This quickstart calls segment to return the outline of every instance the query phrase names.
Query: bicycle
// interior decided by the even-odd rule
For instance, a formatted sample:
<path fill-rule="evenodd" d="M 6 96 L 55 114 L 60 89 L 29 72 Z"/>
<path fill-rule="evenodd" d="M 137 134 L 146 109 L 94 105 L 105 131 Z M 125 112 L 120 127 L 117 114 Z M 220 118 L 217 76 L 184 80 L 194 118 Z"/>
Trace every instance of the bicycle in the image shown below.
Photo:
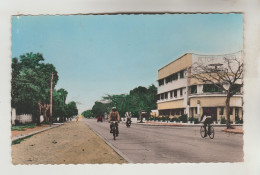
<path fill-rule="evenodd" d="M 207 126 L 206 128 L 206 132 L 205 130 L 204 126 L 201 126 L 200 133 L 202 138 L 205 138 L 207 136 L 209 136 L 211 140 L 212 138 L 213 140 L 215 133 L 213 126 L 210 126 L 210 133 L 207 129 Z M 206 134 L 206 135 L 205 137 L 205 132 Z"/>
<path fill-rule="evenodd" d="M 117 132 L 118 122 L 116 121 L 111 121 L 111 127 L 114 141 L 115 139 L 116 141 L 116 138 L 118 134 L 119 133 L 115 133 Z"/>
<path fill-rule="evenodd" d="M 127 127 L 130 127 L 131 123 L 131 119 L 127 119 L 126 124 Z"/>

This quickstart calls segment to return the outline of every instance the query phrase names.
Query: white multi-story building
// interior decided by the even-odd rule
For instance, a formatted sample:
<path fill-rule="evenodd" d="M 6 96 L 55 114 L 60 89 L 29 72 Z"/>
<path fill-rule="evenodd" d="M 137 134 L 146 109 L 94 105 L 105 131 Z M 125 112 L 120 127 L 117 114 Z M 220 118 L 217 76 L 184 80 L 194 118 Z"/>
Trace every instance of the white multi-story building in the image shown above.
<path fill-rule="evenodd" d="M 233 54 L 217 55 L 201 55 L 190 53 L 185 54 L 158 70 L 158 89 L 157 104 L 159 115 L 164 115 L 179 116 L 186 113 L 189 117 L 200 118 L 204 110 L 210 110 L 214 121 L 220 120 L 221 116 L 225 117 L 225 106 L 226 94 L 221 90 L 217 88 L 212 84 L 204 83 L 189 77 L 192 73 L 192 69 L 195 64 L 196 63 L 200 62 L 207 65 L 221 65 L 220 68 L 225 70 L 226 66 L 224 62 L 224 58 L 235 58 L 241 61 L 242 59 L 242 52 L 238 52 Z M 235 119 L 242 118 L 242 87 L 240 92 L 233 96 L 230 101 L 230 113 L 231 121 L 234 121 Z M 239 86 L 243 81 L 238 81 Z"/>

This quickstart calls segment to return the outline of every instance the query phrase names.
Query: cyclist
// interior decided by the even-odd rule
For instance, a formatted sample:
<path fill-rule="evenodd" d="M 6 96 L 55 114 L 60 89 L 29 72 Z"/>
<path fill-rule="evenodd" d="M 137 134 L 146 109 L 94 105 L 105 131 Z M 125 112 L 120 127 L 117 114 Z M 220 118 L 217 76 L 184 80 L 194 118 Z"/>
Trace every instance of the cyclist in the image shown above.
<path fill-rule="evenodd" d="M 118 136 L 119 132 L 118 128 L 118 124 L 120 121 L 120 117 L 119 113 L 116 108 L 117 107 L 113 107 L 109 115 L 109 122 L 112 121 L 117 121 L 116 124 L 116 136 Z M 110 124 L 110 133 L 114 132 L 112 130 L 112 124 Z"/>
<path fill-rule="evenodd" d="M 203 114 L 201 118 L 200 122 L 204 124 L 204 130 L 205 132 L 204 137 L 208 136 L 207 135 L 206 128 L 208 125 L 208 132 L 210 135 L 210 125 L 213 121 L 212 122 L 211 114 L 210 110 L 206 110 Z"/>
<path fill-rule="evenodd" d="M 131 119 L 132 115 L 131 112 L 126 112 L 125 114 L 126 120 L 127 118 L 126 123 L 129 122 L 130 122 L 131 125 Z"/>

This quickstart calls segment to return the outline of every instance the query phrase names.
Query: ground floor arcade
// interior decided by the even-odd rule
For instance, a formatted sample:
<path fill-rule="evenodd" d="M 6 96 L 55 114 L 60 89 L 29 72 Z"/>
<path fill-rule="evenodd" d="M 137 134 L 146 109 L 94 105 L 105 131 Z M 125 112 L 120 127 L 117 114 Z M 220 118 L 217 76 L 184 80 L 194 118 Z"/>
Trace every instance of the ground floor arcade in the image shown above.
<path fill-rule="evenodd" d="M 174 102 L 175 101 L 166 102 L 162 103 L 158 103 L 158 106 L 159 116 L 169 116 L 178 117 L 184 114 L 187 114 L 189 118 L 196 118 L 200 119 L 201 117 L 206 111 L 210 113 L 214 121 L 220 121 L 222 117 L 226 119 L 226 108 L 225 101 L 226 97 L 224 96 L 206 96 L 208 97 L 202 96 L 195 96 L 191 97 L 190 97 L 186 105 L 183 100 Z M 238 96 L 235 96 L 231 98 L 230 103 L 230 120 L 233 121 L 239 120 L 243 118 L 242 97 Z"/>

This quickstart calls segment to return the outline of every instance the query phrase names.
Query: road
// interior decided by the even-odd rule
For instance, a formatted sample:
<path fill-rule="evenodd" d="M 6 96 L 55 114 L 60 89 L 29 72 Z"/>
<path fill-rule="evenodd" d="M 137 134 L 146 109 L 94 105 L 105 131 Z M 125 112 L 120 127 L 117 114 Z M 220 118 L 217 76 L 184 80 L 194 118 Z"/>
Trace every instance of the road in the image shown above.
<path fill-rule="evenodd" d="M 132 124 L 130 128 L 126 128 L 125 123 L 119 123 L 119 137 L 114 141 L 112 136 L 109 132 L 109 122 L 98 122 L 92 119 L 84 119 L 83 122 L 88 125 L 91 129 L 97 133 L 127 157 L 132 163 L 182 163 L 215 162 L 243 162 L 243 134 L 229 134 L 221 131 L 224 127 L 215 127 L 215 137 L 213 140 L 208 138 L 202 139 L 199 132 L 200 127 L 187 127 L 165 126 L 150 126 L 146 125 Z"/>

